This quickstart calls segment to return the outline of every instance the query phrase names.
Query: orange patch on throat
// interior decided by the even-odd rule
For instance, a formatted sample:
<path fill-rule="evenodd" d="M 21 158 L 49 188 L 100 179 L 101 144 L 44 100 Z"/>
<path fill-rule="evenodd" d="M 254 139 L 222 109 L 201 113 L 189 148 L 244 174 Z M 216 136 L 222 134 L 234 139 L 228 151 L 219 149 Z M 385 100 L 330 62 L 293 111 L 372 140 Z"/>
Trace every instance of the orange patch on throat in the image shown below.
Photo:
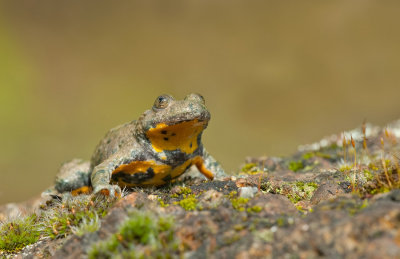
<path fill-rule="evenodd" d="M 190 154 L 194 152 L 198 147 L 197 139 L 199 135 L 203 130 L 205 126 L 206 122 L 201 122 L 196 119 L 191 121 L 186 121 L 173 125 L 168 125 L 164 123 L 160 123 L 154 128 L 149 129 L 146 134 L 151 143 L 154 150 L 158 152 L 161 152 L 165 150 L 174 150 L 179 149 L 183 152 Z"/>

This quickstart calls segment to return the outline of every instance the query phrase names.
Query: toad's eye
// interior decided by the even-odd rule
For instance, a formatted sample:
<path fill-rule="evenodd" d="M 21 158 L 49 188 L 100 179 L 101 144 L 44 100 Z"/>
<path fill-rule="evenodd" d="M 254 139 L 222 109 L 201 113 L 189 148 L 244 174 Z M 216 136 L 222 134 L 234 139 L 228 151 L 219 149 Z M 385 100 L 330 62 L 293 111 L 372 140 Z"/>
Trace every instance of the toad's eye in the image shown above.
<path fill-rule="evenodd" d="M 166 108 L 172 99 L 172 97 L 168 95 L 162 95 L 158 97 L 157 97 L 154 103 L 154 105 L 153 107 L 157 109 L 162 109 Z"/>

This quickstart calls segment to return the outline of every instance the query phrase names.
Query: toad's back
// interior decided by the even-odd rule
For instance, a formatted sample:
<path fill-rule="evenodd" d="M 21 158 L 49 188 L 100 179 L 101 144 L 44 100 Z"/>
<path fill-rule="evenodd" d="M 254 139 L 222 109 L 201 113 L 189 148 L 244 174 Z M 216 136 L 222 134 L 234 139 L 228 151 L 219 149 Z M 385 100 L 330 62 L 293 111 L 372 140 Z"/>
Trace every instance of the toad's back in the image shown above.
<path fill-rule="evenodd" d="M 136 119 L 134 121 L 118 126 L 108 131 L 104 138 L 100 142 L 97 146 L 92 156 L 91 161 L 91 169 L 92 169 L 106 159 L 116 153 L 123 148 L 125 148 L 128 146 L 134 146 L 136 142 L 134 135 Z"/>

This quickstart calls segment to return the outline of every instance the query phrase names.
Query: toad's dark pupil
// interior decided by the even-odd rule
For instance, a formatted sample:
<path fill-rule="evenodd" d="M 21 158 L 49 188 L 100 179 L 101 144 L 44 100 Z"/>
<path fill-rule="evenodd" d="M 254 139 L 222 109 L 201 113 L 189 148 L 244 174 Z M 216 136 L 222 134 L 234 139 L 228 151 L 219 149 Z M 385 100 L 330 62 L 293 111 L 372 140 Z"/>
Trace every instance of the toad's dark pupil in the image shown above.
<path fill-rule="evenodd" d="M 203 103 L 205 103 L 205 100 L 203 96 L 201 95 L 199 95 L 200 98 Z"/>
<path fill-rule="evenodd" d="M 166 100 L 165 99 L 161 99 L 160 101 L 159 99 L 159 105 L 160 107 L 164 107 L 166 104 Z"/>
<path fill-rule="evenodd" d="M 164 96 L 160 96 L 156 99 L 156 103 L 155 105 L 156 107 L 161 109 L 166 107 L 168 103 L 168 98 Z"/>

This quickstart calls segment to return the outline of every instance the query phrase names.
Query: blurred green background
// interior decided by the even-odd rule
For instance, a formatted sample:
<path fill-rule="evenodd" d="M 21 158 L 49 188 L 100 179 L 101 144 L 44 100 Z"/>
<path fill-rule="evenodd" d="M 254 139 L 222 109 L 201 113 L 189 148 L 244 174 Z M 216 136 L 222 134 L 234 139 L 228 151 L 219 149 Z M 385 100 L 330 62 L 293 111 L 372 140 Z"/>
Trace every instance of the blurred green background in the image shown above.
<path fill-rule="evenodd" d="M 0 1 L 0 130 L 0 203 L 24 200 L 39 193 L 52 183 L 61 163 L 76 157 L 88 159 L 98 142 L 110 128 L 135 118 L 152 106 L 154 100 L 160 93 L 169 93 L 180 99 L 190 92 L 198 92 L 204 95 L 213 118 L 204 135 L 205 146 L 224 166 L 228 172 L 237 171 L 246 156 L 281 155 L 293 153 L 298 145 L 319 140 L 323 136 L 359 126 L 364 120 L 381 125 L 400 117 L 399 101 L 400 87 L 400 1 L 235 1 L 210 0 L 158 1 L 53 1 Z"/>

